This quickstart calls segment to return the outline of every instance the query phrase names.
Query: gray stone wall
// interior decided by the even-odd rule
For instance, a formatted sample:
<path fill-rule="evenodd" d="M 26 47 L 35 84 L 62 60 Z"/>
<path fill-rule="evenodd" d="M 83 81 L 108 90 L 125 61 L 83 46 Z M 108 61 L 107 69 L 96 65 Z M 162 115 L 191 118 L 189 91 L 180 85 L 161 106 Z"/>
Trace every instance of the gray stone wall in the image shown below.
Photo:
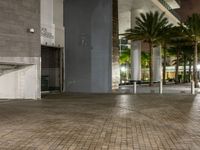
<path fill-rule="evenodd" d="M 64 13 L 64 21 L 66 33 L 65 35 L 66 63 L 66 90 L 73 92 L 107 92 L 111 91 L 111 86 L 112 80 L 111 76 L 112 58 L 112 0 L 65 0 Z"/>
<path fill-rule="evenodd" d="M 0 0 L 0 56 L 3 57 L 39 57 L 40 55 L 40 0 Z M 34 28 L 35 29 L 35 33 L 30 33 L 26 31 L 30 28 Z"/>
<path fill-rule="evenodd" d="M 112 27 L 113 25 L 112 34 L 113 49 L 112 52 L 112 87 L 113 89 L 117 89 L 119 88 L 120 78 L 120 72 L 119 55 L 119 25 L 118 12 L 119 14 L 118 9 L 118 0 L 111 0 L 113 1 L 112 10 L 113 15 L 112 18 L 112 23 L 113 21 Z"/>

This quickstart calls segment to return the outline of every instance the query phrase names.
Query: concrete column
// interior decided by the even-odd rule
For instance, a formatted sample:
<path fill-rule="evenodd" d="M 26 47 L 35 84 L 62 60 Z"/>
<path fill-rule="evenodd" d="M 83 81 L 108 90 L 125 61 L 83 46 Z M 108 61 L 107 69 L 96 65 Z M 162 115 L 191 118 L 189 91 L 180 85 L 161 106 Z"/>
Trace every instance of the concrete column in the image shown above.
<path fill-rule="evenodd" d="M 153 59 L 154 57 L 153 62 L 153 81 L 159 81 L 163 78 L 161 78 L 162 76 L 162 69 L 161 62 L 162 64 L 161 53 L 161 46 L 156 46 L 158 47 L 154 47 L 153 50 Z"/>
<path fill-rule="evenodd" d="M 64 39 L 65 39 L 64 32 L 65 32 L 64 28 L 63 24 L 64 26 L 63 18 L 64 20 L 63 15 L 63 4 L 64 4 L 63 0 L 53 0 L 53 25 L 55 25 L 55 46 L 62 47 L 64 47 L 64 42 L 65 44 Z"/>
<path fill-rule="evenodd" d="M 131 76 L 132 80 L 141 80 L 141 41 L 135 41 L 133 42 L 132 43 L 131 58 Z"/>
<path fill-rule="evenodd" d="M 0 57 L 1 63 L 8 64 L 7 66 L 9 66 L 7 68 L 3 69 L 1 65 L 0 67 L 0 71 L 1 69 L 2 73 L 0 77 L 0 98 L 2 99 L 6 98 L 7 99 L 40 99 L 41 97 L 41 84 L 40 61 L 40 57 Z M 10 66 L 16 66 L 14 67 L 9 67 Z"/>
<path fill-rule="evenodd" d="M 55 33 L 54 16 L 53 6 L 54 6 L 53 0 L 41 0 L 41 4 L 40 8 L 41 12 L 40 19 L 41 17 L 40 23 L 41 21 L 41 44 L 45 45 L 54 46 L 55 46 Z"/>
<path fill-rule="evenodd" d="M 113 47 L 112 52 L 112 89 L 114 90 L 119 88 L 120 78 L 120 73 L 119 56 L 119 28 L 118 13 L 119 15 L 118 10 L 118 0 L 112 0 L 112 12 L 113 10 L 112 16 L 113 14 L 112 19 L 112 23 L 113 21 L 112 26 L 113 26 L 112 31 L 113 31 L 112 36 L 112 43 L 113 41 L 112 49 Z"/>
<path fill-rule="evenodd" d="M 134 41 L 133 43 L 132 41 L 131 48 L 131 79 L 134 80 L 141 80 L 141 47 L 142 45 L 141 41 Z M 136 24 L 135 25 L 136 17 L 138 17 L 141 12 L 140 9 L 132 9 L 131 12 L 131 28 L 134 28 Z"/>
<path fill-rule="evenodd" d="M 112 88 L 112 0 L 64 0 L 64 23 L 66 28 L 65 33 L 65 46 L 66 50 L 65 57 L 66 70 L 65 71 L 66 87 L 66 91 L 71 92 L 102 93 L 111 92 Z"/>

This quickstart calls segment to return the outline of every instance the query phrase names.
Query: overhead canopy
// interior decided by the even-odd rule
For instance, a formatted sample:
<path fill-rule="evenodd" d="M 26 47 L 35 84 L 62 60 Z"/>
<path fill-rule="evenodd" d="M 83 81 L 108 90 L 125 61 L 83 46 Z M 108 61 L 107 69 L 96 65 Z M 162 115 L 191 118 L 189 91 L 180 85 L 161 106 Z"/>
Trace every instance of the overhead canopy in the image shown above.
<path fill-rule="evenodd" d="M 177 14 L 172 14 L 173 10 L 170 11 L 165 7 L 170 6 L 169 3 L 167 3 L 168 1 L 164 1 L 164 3 L 159 2 L 159 0 L 120 0 L 118 1 L 119 13 L 119 32 L 120 34 L 126 32 L 124 31 L 134 26 L 134 18 L 140 14 L 140 13 L 144 13 L 150 11 L 155 11 L 164 12 L 166 13 L 166 17 L 168 18 L 170 23 L 172 23 L 176 25 L 179 21 L 179 20 L 175 15 Z M 174 2 L 172 4 L 172 0 L 169 0 L 169 2 L 171 2 L 172 5 Z M 165 4 L 168 4 L 166 5 L 168 6 L 164 5 Z"/>

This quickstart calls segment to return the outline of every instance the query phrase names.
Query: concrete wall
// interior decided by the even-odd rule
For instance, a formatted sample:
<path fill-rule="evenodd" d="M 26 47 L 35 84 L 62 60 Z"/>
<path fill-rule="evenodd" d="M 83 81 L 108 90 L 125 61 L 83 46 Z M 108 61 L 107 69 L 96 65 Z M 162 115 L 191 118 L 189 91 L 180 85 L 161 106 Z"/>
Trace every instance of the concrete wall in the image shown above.
<path fill-rule="evenodd" d="M 161 49 L 161 45 L 158 46 L 153 48 L 153 56 L 152 56 L 154 59 L 152 63 L 153 63 L 153 81 L 161 81 L 162 77 L 162 64 Z"/>
<path fill-rule="evenodd" d="M 3 57 L 40 57 L 40 4 L 40 0 L 1 0 L 0 3 L 0 56 Z M 30 28 L 34 28 L 35 29 L 35 33 L 33 34 L 26 31 Z"/>
<path fill-rule="evenodd" d="M 112 0 L 112 36 L 113 44 L 112 42 L 113 47 L 112 52 L 112 88 L 113 90 L 117 90 L 119 88 L 120 78 L 120 72 L 119 55 L 119 22 L 118 17 L 119 19 L 118 14 L 119 14 L 118 9 L 118 0 Z"/>
<path fill-rule="evenodd" d="M 61 48 L 61 54 L 60 59 L 61 63 L 61 67 L 63 71 L 65 70 L 64 59 L 65 47 L 64 49 L 65 43 L 65 33 L 63 19 L 64 21 L 63 14 L 63 4 L 64 4 L 63 0 L 41 0 L 41 44 L 44 45 Z M 62 72 L 63 73 L 58 72 L 61 74 L 61 79 L 62 91 L 64 87 L 63 84 L 63 83 L 65 79 L 64 77 L 64 73 Z M 42 68 L 42 75 L 44 75 L 44 68 Z M 44 61 L 45 57 L 44 60 L 42 57 L 42 61 Z"/>
<path fill-rule="evenodd" d="M 1 62 L 5 62 L 8 64 L 17 64 L 18 67 L 15 68 L 11 70 L 4 70 L 1 76 L 0 77 L 0 98 L 17 99 L 35 99 L 40 98 L 40 58 L 38 57 L 11 57 L 0 57 Z"/>
<path fill-rule="evenodd" d="M 53 12 L 54 12 L 53 16 L 53 20 L 55 27 L 55 46 L 65 47 L 63 46 L 65 45 L 64 42 L 65 44 L 64 39 L 64 34 L 65 36 L 64 32 L 66 31 L 64 31 L 63 12 L 63 2 L 64 4 L 63 0 L 54 0 L 53 3 Z"/>
<path fill-rule="evenodd" d="M 112 55 L 112 0 L 65 0 L 64 8 L 64 12 L 66 35 L 65 45 L 66 51 L 66 90 L 74 92 L 107 92 L 111 91 L 111 84 L 112 82 L 111 77 Z"/>
<path fill-rule="evenodd" d="M 54 14 L 53 7 L 53 0 L 41 0 L 41 7 L 40 5 L 41 13 L 41 44 L 43 45 L 54 46 L 55 44 L 55 24 L 53 22 L 53 12 Z"/>
<path fill-rule="evenodd" d="M 44 45 L 60 47 L 64 47 L 64 36 L 63 17 L 63 0 L 41 0 L 41 44 Z"/>
<path fill-rule="evenodd" d="M 40 54 L 41 56 L 40 49 L 40 0 L 4 0 L 6 1 L 1 0 L 0 3 L 0 60 L 0 64 L 16 65 L 19 69 L 12 69 L 7 72 L 3 72 L 0 77 L 0 98 L 29 98 L 33 99 L 40 98 Z M 34 28 L 34 33 L 27 32 L 29 28 Z"/>

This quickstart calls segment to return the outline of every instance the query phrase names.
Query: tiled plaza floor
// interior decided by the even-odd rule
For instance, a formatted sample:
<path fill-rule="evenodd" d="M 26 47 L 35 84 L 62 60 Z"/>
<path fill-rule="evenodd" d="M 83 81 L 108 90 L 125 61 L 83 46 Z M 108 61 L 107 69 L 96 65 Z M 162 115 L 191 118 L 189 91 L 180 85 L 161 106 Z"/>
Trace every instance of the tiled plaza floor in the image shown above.
<path fill-rule="evenodd" d="M 62 150 L 66 149 L 71 150 L 119 150 L 200 150 L 200 96 L 184 95 L 151 95 L 147 94 L 143 95 L 115 95 L 109 94 L 107 95 L 53 95 L 40 101 L 26 101 L 22 100 L 6 101 L 0 101 L 0 150 Z"/>

